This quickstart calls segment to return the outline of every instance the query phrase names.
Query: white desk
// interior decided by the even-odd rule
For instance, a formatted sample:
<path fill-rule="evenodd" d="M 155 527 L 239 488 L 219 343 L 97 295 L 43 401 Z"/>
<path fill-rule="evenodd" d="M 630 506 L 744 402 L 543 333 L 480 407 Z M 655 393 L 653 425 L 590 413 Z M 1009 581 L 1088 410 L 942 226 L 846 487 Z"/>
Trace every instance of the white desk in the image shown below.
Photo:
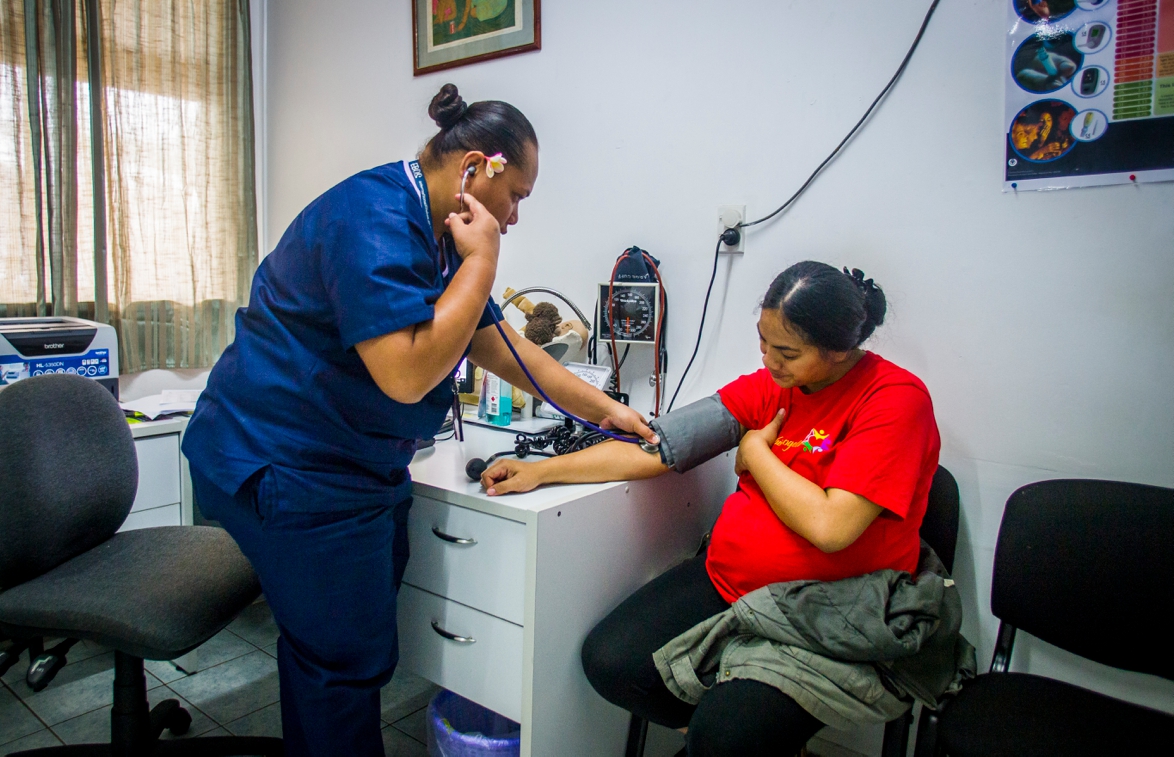
<path fill-rule="evenodd" d="M 119 531 L 170 525 L 193 525 L 192 490 L 187 460 L 181 453 L 180 446 L 188 421 L 185 416 L 156 421 L 130 424 L 138 459 L 139 477 L 137 493 L 130 513 Z"/>
<path fill-rule="evenodd" d="M 419 453 L 411 464 L 415 501 L 409 517 L 411 556 L 399 598 L 398 621 L 402 667 L 521 723 L 523 757 L 597 757 L 622 754 L 630 715 L 596 695 L 581 670 L 580 648 L 589 630 L 636 588 L 696 551 L 699 541 L 715 520 L 726 495 L 734 488 L 732 452 L 683 475 L 672 473 L 644 482 L 550 486 L 531 493 L 490 498 L 463 473 L 466 460 L 513 447 L 513 435 L 465 425 L 466 442 L 445 441 Z M 438 630 L 476 641 L 446 639 Z M 477 543 L 453 543 L 441 535 Z"/>

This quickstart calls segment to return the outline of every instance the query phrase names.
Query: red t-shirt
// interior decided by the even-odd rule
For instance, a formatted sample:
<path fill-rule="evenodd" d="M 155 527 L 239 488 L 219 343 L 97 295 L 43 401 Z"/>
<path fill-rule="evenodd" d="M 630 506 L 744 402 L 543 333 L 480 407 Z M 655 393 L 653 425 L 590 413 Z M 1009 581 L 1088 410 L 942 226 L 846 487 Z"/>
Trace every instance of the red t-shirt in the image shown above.
<path fill-rule="evenodd" d="M 806 579 L 833 581 L 886 568 L 914 572 L 919 556 L 919 531 L 938 461 L 940 441 L 929 393 L 923 383 L 911 373 L 869 352 L 841 379 L 813 394 L 777 386 L 766 369 L 740 377 L 719 391 L 722 402 L 745 429 L 761 429 L 784 407 L 787 411 L 773 451 L 784 464 L 824 489 L 839 488 L 862 496 L 884 509 L 851 546 L 834 553 L 825 553 L 785 525 L 772 510 L 750 473 L 740 475 L 738 489 L 728 497 L 713 530 L 707 561 L 708 574 L 719 592 L 729 603 L 756 589 L 772 583 Z"/>

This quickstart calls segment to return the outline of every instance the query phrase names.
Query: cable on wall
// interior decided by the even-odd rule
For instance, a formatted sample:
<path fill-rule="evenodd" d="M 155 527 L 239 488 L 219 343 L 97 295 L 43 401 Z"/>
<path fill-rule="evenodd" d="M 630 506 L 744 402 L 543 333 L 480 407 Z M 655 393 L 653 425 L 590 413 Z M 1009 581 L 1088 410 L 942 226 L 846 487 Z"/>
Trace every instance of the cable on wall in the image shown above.
<path fill-rule="evenodd" d="M 933 0 L 911 45 L 896 71 L 862 116 L 829 155 L 822 161 L 793 195 L 779 207 L 767 215 L 753 221 L 740 223 L 736 228 L 740 230 L 761 224 L 777 216 L 790 206 L 809 188 L 820 173 L 842 150 L 860 129 L 880 103 L 892 89 L 903 73 L 917 48 L 940 1 Z M 696 341 L 692 354 L 666 410 L 670 413 L 698 352 L 704 329 L 709 301 L 716 275 L 718 261 L 723 241 L 732 244 L 737 244 L 736 238 L 732 243 L 720 238 L 715 253 L 713 268 L 706 294 Z M 728 228 L 723 234 L 731 232 Z"/>

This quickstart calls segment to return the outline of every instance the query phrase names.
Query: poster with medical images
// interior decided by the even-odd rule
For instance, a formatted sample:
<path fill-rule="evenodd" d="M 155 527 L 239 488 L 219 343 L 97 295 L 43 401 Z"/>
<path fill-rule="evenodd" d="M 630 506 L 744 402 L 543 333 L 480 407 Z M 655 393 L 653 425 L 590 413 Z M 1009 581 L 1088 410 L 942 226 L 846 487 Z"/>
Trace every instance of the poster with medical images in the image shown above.
<path fill-rule="evenodd" d="M 1174 0 L 1007 0 L 1009 31 L 1006 50 L 1004 191 L 1069 188 L 1124 183 L 1174 180 Z"/>

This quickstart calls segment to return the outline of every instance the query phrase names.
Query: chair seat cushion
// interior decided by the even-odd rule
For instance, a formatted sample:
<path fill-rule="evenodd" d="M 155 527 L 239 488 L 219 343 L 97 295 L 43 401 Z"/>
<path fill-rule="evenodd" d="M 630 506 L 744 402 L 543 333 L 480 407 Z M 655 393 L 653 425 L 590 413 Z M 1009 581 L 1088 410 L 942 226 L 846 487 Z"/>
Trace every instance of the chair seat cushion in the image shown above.
<path fill-rule="evenodd" d="M 940 739 L 950 757 L 1016 755 L 1077 755 L 1150 754 L 1155 744 L 1174 744 L 1174 716 L 1126 702 L 1052 679 L 1020 673 L 995 673 L 981 675 L 965 684 L 959 695 L 943 708 L 940 724 Z"/>
<path fill-rule="evenodd" d="M 223 529 L 197 526 L 146 528 L 122 533 L 38 577 L 0 593 L 0 629 L 12 635 L 33 635 L 87 639 L 144 659 L 172 659 L 191 650 L 220 630 L 261 593 L 256 573 L 230 536 Z"/>

